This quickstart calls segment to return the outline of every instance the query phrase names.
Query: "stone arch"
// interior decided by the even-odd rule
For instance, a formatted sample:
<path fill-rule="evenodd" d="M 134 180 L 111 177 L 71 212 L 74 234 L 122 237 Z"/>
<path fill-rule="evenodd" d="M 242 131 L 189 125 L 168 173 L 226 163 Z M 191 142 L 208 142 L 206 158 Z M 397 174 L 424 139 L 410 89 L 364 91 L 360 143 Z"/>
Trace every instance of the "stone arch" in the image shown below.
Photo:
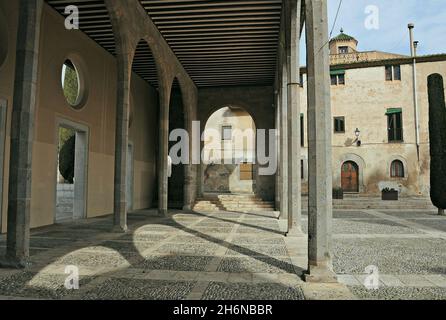
<path fill-rule="evenodd" d="M 132 63 L 132 70 L 156 89 L 159 88 L 162 82 L 160 80 L 160 75 L 164 73 L 158 60 L 158 55 L 156 54 L 147 40 L 142 37 L 137 43 L 133 50 L 131 59 Z"/>
<path fill-rule="evenodd" d="M 365 176 L 366 164 L 363 158 L 357 154 L 349 153 L 350 154 L 345 154 L 341 156 L 335 164 L 335 168 L 334 172 L 333 181 L 334 187 L 341 187 L 341 169 L 344 163 L 351 162 L 355 163 L 358 167 L 358 179 L 359 193 L 364 193 L 366 188 L 365 181 Z"/>
<path fill-rule="evenodd" d="M 207 123 L 210 117 L 218 111 L 226 107 L 231 107 L 229 106 L 240 108 L 247 112 L 250 115 L 254 122 L 255 127 L 258 128 L 258 121 L 255 112 L 252 112 L 251 107 L 250 105 L 242 101 L 241 101 L 236 100 L 231 102 L 225 103 L 220 103 L 217 105 L 213 105 L 207 112 L 203 119 L 205 124 Z M 202 133 L 204 131 L 204 127 L 202 127 L 201 129 Z"/>

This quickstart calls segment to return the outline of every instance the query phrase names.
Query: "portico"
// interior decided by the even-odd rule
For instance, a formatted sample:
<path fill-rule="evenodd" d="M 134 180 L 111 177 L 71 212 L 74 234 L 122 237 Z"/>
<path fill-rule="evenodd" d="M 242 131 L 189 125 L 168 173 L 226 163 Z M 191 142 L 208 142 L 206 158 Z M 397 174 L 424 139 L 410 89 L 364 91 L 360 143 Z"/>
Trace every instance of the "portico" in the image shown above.
<path fill-rule="evenodd" d="M 331 121 L 327 0 L 282 0 L 248 1 L 244 4 L 224 1 L 193 1 L 187 5 L 179 1 L 147 1 L 129 0 L 73 1 L 79 10 L 80 30 L 67 30 L 64 26 L 66 1 L 21 0 L 16 4 L 2 4 L 1 8 L 16 16 L 10 23 L 11 37 L 16 39 L 8 48 L 14 59 L 8 59 L 0 65 L 6 71 L 5 84 L 0 87 L 0 94 L 9 99 L 11 118 L 9 138 L 7 181 L 2 228 L 7 234 L 7 252 L 0 264 L 6 267 L 27 267 L 29 256 L 30 229 L 51 224 L 53 214 L 44 204 L 53 202 L 53 195 L 45 189 L 45 182 L 53 180 L 55 173 L 46 167 L 46 149 L 55 151 L 54 137 L 46 133 L 47 127 L 57 116 L 89 128 L 88 177 L 85 181 L 87 219 L 112 213 L 113 225 L 110 231 L 117 233 L 128 233 L 129 192 L 135 210 L 156 207 L 160 217 L 169 216 L 169 206 L 169 136 L 174 127 L 182 127 L 193 138 L 193 122 L 205 120 L 210 111 L 222 106 L 235 105 L 243 106 L 256 120 L 257 129 L 276 129 L 278 141 L 276 150 L 267 148 L 270 153 L 277 153 L 280 168 L 277 174 L 256 177 L 256 189 L 261 197 L 271 201 L 276 199 L 281 219 L 286 220 L 288 242 L 304 237 L 301 228 L 301 163 L 300 96 L 302 89 L 300 81 L 299 46 L 301 36 L 305 31 L 307 37 L 309 200 L 308 265 L 305 280 L 313 282 L 336 282 L 331 265 L 332 182 L 331 177 Z M 201 193 L 201 171 L 194 152 L 188 152 L 188 163 L 183 164 L 181 178 L 171 179 L 171 188 L 182 191 L 182 208 L 190 212 Z M 64 61 L 70 56 L 79 75 L 78 105 L 67 107 L 54 85 L 56 61 Z M 58 50 L 52 39 L 62 39 Z M 129 144 L 133 151 L 129 156 Z"/>

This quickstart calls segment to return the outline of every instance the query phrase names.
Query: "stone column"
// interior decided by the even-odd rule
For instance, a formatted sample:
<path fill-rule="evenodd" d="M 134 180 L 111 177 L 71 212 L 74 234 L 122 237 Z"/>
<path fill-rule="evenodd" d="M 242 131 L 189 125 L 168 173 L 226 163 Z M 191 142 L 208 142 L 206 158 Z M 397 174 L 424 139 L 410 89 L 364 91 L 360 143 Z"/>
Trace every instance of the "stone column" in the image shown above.
<path fill-rule="evenodd" d="M 20 0 L 19 13 L 14 90 L 11 126 L 11 139 L 7 225 L 7 242 L 6 259 L 0 262 L 0 266 L 19 268 L 26 267 L 29 261 L 30 221 L 31 195 L 32 161 L 32 155 L 36 100 L 40 34 L 43 0 Z"/>
<path fill-rule="evenodd" d="M 299 82 L 300 74 L 299 51 L 300 33 L 301 5 L 301 0 L 288 0 L 286 6 L 287 10 L 286 29 L 287 30 L 286 37 L 287 71 L 287 85 L 288 103 L 287 107 L 288 113 L 287 117 L 288 123 L 288 220 L 288 235 L 301 234 L 301 170 L 300 172 L 301 160 L 300 131 L 300 86 Z"/>
<path fill-rule="evenodd" d="M 158 205 L 159 214 L 164 216 L 167 215 L 168 209 L 168 172 L 169 132 L 169 118 L 170 96 L 170 90 L 167 90 L 167 86 L 160 83 L 160 105 L 159 136 L 159 154 L 158 165 L 159 163 L 158 172 L 158 187 L 159 191 L 158 195 L 159 207 Z"/>
<path fill-rule="evenodd" d="M 192 211 L 196 199 L 197 185 L 197 165 L 193 163 L 194 155 L 193 151 L 194 141 L 193 123 L 197 116 L 197 90 L 194 90 L 194 92 L 187 95 L 189 97 L 186 108 L 187 112 L 185 115 L 185 127 L 189 135 L 189 163 L 185 165 L 185 173 L 184 196 L 184 205 L 183 210 L 188 211 Z"/>
<path fill-rule="evenodd" d="M 280 102 L 279 91 L 278 88 L 275 94 L 275 117 L 276 139 L 276 146 L 280 146 L 280 111 Z M 280 192 L 281 188 L 280 186 L 281 180 L 280 173 L 280 169 L 278 169 L 276 173 L 275 180 L 275 210 L 281 211 L 280 210 L 280 196 L 281 198 Z M 278 163 L 280 163 L 280 147 L 277 147 L 276 156 L 278 160 Z M 278 83 L 277 88 L 279 85 Z"/>
<path fill-rule="evenodd" d="M 282 63 L 282 71 L 281 73 L 282 77 L 281 81 L 280 100 L 280 106 L 279 104 L 280 112 L 280 172 L 280 219 L 287 219 L 288 209 L 288 167 L 287 163 L 288 159 L 288 122 L 287 117 L 288 113 L 287 106 L 287 70 L 286 63 L 284 60 Z"/>
<path fill-rule="evenodd" d="M 308 128 L 309 150 L 309 201 L 308 258 L 309 262 L 307 274 L 305 276 L 306 281 L 315 282 L 336 282 L 336 277 L 332 270 L 331 236 L 332 214 L 332 159 L 331 144 L 332 140 L 331 127 L 330 85 L 329 66 L 327 0 L 306 0 L 307 63 L 308 73 Z"/>
<path fill-rule="evenodd" d="M 132 64 L 129 58 L 131 56 L 128 52 L 128 46 L 125 42 L 118 46 L 117 61 L 117 71 L 118 75 L 117 94 L 116 121 L 115 146 L 115 157 L 114 196 L 114 232 L 127 232 L 127 200 L 126 196 L 127 188 L 127 165 L 129 122 L 130 89 L 131 67 Z"/>

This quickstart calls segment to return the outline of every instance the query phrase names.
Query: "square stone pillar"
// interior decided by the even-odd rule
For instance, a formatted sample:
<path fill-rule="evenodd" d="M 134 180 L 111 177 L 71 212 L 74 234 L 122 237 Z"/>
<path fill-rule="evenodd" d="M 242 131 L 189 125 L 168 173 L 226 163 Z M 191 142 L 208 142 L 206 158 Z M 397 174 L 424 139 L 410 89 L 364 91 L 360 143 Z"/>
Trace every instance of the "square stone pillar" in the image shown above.
<path fill-rule="evenodd" d="M 279 147 L 280 151 L 280 168 L 279 166 L 280 174 L 280 219 L 287 219 L 288 209 L 288 119 L 287 121 L 288 110 L 287 99 L 288 101 L 287 92 L 287 71 L 285 59 L 282 62 L 281 82 L 280 99 L 280 105 L 278 106 L 280 109 L 280 143 Z"/>
<path fill-rule="evenodd" d="M 158 206 L 159 214 L 163 216 L 167 215 L 168 211 L 168 163 L 169 141 L 169 118 L 170 96 L 170 92 L 167 92 L 164 86 L 161 85 L 160 90 L 160 109 L 159 132 L 159 140 L 158 179 L 158 202 L 159 202 Z"/>
<path fill-rule="evenodd" d="M 7 243 L 6 258 L 0 261 L 0 266 L 19 268 L 27 267 L 29 260 L 31 192 L 32 164 L 32 155 L 34 136 L 34 130 L 39 52 L 41 21 L 43 0 L 20 0 L 19 13 L 14 89 L 11 128 L 11 139 L 7 223 Z"/>
<path fill-rule="evenodd" d="M 331 236 L 332 230 L 332 155 L 331 147 L 332 139 L 330 88 L 328 33 L 327 0 L 306 0 L 307 63 L 308 73 L 308 127 L 309 149 L 309 203 L 308 212 L 309 218 L 308 241 L 308 256 L 309 264 L 305 280 L 312 282 L 336 282 L 336 277 L 332 270 Z"/>
<path fill-rule="evenodd" d="M 279 84 L 276 84 L 275 101 L 275 117 L 276 139 L 276 146 L 280 146 L 280 97 L 278 87 Z M 278 168 L 278 169 L 275 176 L 275 209 L 276 211 L 280 211 L 280 195 L 281 185 L 280 168 Z M 280 163 L 280 147 L 277 147 L 276 154 L 277 160 L 278 158 L 278 163 Z"/>
<path fill-rule="evenodd" d="M 196 89 L 192 91 L 194 92 L 183 93 L 187 95 L 188 99 L 187 100 L 185 119 L 185 127 L 189 135 L 189 163 L 185 165 L 185 169 L 184 196 L 184 201 L 183 210 L 188 211 L 192 211 L 194 204 L 196 200 L 197 190 L 197 171 L 198 165 L 195 164 L 196 160 L 194 159 L 196 155 L 194 153 L 194 130 L 193 121 L 196 121 L 197 115 L 198 93 Z"/>
<path fill-rule="evenodd" d="M 132 55 L 127 53 L 127 46 L 122 44 L 117 55 L 118 67 L 118 78 L 116 118 L 115 148 L 114 203 L 114 232 L 127 232 L 127 199 L 126 195 L 127 191 L 127 164 L 129 124 L 130 85 L 131 69 L 131 63 L 129 60 Z"/>
<path fill-rule="evenodd" d="M 301 172 L 300 168 L 301 164 L 300 127 L 300 86 L 299 81 L 300 75 L 299 50 L 300 36 L 301 0 L 287 0 L 285 4 L 286 12 L 286 44 L 287 66 L 287 92 L 288 96 L 287 103 L 287 113 L 288 147 L 288 215 L 288 235 L 301 235 Z"/>

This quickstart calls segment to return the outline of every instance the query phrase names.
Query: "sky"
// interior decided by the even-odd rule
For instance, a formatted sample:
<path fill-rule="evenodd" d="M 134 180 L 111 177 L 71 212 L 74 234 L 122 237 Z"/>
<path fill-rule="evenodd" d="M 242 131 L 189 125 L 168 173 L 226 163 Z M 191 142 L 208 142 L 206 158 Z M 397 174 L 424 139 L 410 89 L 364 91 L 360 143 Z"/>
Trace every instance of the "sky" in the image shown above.
<path fill-rule="evenodd" d="M 348 34 L 354 37 L 359 41 L 358 50 L 362 51 L 375 50 L 410 55 L 408 23 L 415 23 L 414 39 L 419 41 L 418 55 L 446 53 L 446 0 L 343 0 L 336 23 L 333 30 L 332 37 L 339 35 L 341 27 L 347 35 Z M 329 33 L 333 27 L 337 10 L 341 0 L 328 0 L 329 24 Z M 305 65 L 305 50 L 302 42 L 301 63 Z M 366 21 L 379 22 L 373 25 L 378 28 L 366 28 Z M 378 13 L 371 21 L 372 11 L 366 12 L 369 6 L 374 6 L 370 9 Z"/>

